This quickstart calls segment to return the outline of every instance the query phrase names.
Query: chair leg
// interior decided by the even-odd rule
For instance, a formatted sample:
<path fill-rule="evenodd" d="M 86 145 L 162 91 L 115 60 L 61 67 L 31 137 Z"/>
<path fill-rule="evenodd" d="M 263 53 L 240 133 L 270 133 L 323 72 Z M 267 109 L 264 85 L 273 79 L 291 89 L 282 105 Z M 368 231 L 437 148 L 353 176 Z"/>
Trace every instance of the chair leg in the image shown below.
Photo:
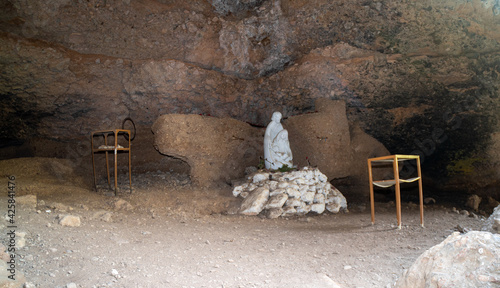
<path fill-rule="evenodd" d="M 373 226 L 375 221 L 374 200 L 374 193 L 373 184 L 372 171 L 371 162 L 372 161 L 368 160 L 369 183 L 370 191 L 370 198 L 371 216 L 371 220 Z"/>
<path fill-rule="evenodd" d="M 106 166 L 107 176 L 108 188 L 111 189 L 110 175 L 109 170 L 109 158 L 107 150 L 105 153 L 106 159 Z"/>
<path fill-rule="evenodd" d="M 115 195 L 116 197 L 118 192 L 117 175 L 117 150 L 115 147 L 114 156 L 114 179 L 115 191 Z"/>
<path fill-rule="evenodd" d="M 420 163 L 420 159 L 418 157 L 417 161 L 417 165 L 419 181 L 419 191 L 420 209 L 420 217 L 421 227 L 424 227 L 424 220 L 423 215 L 424 211 L 423 200 L 423 189 Z"/>
<path fill-rule="evenodd" d="M 93 139 L 93 134 L 92 137 L 91 142 L 92 162 L 93 173 L 94 187 L 94 188 L 97 193 L 97 185 L 95 169 L 95 161 L 94 156 Z"/>
<path fill-rule="evenodd" d="M 400 188 L 398 160 L 396 156 L 395 155 L 393 164 L 394 172 L 395 183 L 396 197 L 396 201 L 397 217 L 398 229 L 401 229 L 401 201 Z"/>
<path fill-rule="evenodd" d="M 130 193 L 132 193 L 131 175 L 131 155 L 130 144 L 129 147 L 129 152 L 128 150 L 129 158 L 129 181 L 130 189 Z"/>
<path fill-rule="evenodd" d="M 117 196 L 118 191 L 117 174 L 118 174 L 117 169 L 117 165 L 118 139 L 118 133 L 115 129 L 114 136 L 114 178 L 115 192 L 115 196 Z"/>

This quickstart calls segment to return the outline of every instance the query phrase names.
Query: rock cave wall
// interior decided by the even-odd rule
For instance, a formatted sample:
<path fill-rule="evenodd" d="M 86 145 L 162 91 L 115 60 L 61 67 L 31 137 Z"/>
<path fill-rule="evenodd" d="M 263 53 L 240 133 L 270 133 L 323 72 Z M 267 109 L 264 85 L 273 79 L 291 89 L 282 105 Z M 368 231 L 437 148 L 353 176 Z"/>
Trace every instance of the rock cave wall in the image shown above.
<path fill-rule="evenodd" d="M 159 116 L 171 113 L 207 115 L 232 118 L 258 126 L 267 125 L 273 111 L 278 110 L 288 117 L 315 111 L 314 102 L 318 97 L 345 101 L 349 122 L 360 127 L 385 145 L 391 153 L 417 153 L 421 155 L 427 182 L 439 188 L 464 191 L 477 190 L 499 196 L 500 162 L 499 90 L 500 82 L 500 0 L 373 1 L 369 0 L 304 1 L 276 0 L 209 1 L 131 0 L 51 0 L 45 1 L 8 0 L 0 2 L 0 32 L 1 158 L 25 156 L 87 157 L 86 147 L 75 149 L 76 144 L 85 146 L 91 131 L 118 126 L 126 116 L 133 118 L 142 136 L 141 141 L 135 140 L 134 168 L 154 166 L 159 157 L 152 147 L 151 125 Z M 187 169 L 177 162 L 177 169 Z"/>

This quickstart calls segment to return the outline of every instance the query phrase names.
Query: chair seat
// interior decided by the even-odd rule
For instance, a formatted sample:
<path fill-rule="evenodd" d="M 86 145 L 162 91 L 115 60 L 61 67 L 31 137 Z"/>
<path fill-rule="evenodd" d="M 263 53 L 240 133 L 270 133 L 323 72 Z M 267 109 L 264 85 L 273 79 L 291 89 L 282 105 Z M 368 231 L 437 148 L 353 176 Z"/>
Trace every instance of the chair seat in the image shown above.
<path fill-rule="evenodd" d="M 115 149 L 115 146 L 111 145 L 101 145 L 97 148 L 100 149 Z M 119 145 L 116 147 L 119 149 L 124 148 L 123 146 Z"/>
<path fill-rule="evenodd" d="M 382 180 L 378 181 L 373 181 L 373 184 L 379 187 L 383 188 L 387 188 L 392 186 L 396 184 L 396 181 L 394 180 Z M 400 182 L 407 183 L 415 182 L 416 181 L 420 179 L 420 177 L 413 177 L 415 178 L 404 179 L 400 179 Z"/>

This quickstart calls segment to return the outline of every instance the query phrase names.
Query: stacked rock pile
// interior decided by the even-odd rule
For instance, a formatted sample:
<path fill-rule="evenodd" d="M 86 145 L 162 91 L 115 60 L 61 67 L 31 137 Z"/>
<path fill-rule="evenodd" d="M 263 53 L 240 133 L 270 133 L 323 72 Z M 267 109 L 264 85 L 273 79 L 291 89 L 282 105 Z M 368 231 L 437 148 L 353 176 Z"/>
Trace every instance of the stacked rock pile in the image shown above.
<path fill-rule="evenodd" d="M 316 168 L 305 167 L 300 170 L 288 172 L 268 172 L 258 171 L 248 176 L 247 180 L 244 184 L 237 186 L 233 189 L 233 195 L 236 197 L 240 196 L 245 199 L 242 203 L 240 208 L 239 213 L 245 215 L 257 215 L 262 213 L 269 218 L 276 218 L 280 216 L 305 215 L 310 212 L 320 214 L 327 210 L 333 213 L 337 213 L 341 211 L 347 211 L 347 203 L 343 194 L 329 183 L 327 177 Z"/>

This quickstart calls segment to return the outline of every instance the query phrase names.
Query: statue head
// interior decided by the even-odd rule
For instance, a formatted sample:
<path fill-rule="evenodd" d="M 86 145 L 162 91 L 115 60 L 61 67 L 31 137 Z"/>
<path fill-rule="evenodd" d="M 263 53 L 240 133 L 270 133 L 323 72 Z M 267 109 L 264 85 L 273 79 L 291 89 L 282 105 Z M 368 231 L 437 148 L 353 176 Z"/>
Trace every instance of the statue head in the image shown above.
<path fill-rule="evenodd" d="M 281 139 L 288 141 L 288 132 L 285 128 L 280 134 L 279 132 Z"/>
<path fill-rule="evenodd" d="M 282 115 L 280 112 L 274 112 L 272 116 L 272 121 L 279 123 L 281 121 Z"/>

